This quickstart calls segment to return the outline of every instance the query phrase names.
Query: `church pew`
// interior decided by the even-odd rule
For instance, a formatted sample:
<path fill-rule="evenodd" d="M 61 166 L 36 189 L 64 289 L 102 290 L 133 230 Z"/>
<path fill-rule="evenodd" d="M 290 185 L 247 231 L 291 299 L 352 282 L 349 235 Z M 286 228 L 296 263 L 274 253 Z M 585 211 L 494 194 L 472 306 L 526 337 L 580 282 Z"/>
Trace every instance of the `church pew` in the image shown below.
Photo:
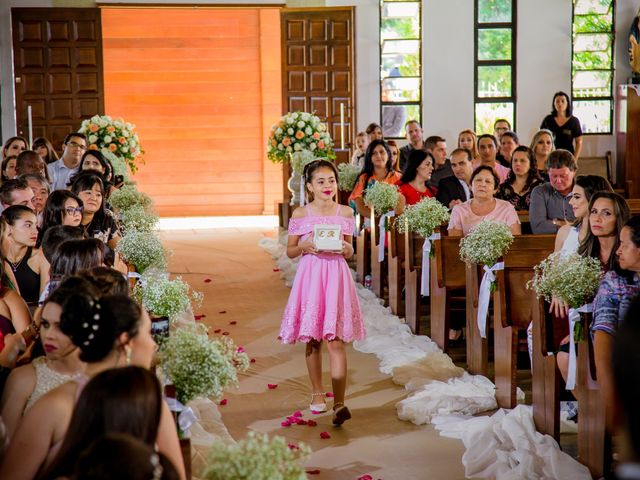
<path fill-rule="evenodd" d="M 370 251 L 370 230 L 362 227 L 363 220 L 361 214 L 356 214 L 356 229 L 359 233 L 356 239 L 356 271 L 357 281 L 363 284 L 366 276 L 370 274 L 370 262 L 371 258 Z"/>
<path fill-rule="evenodd" d="M 414 334 L 419 334 L 421 302 L 421 277 L 422 255 L 422 247 L 424 239 L 416 233 L 407 233 L 404 237 L 405 264 L 404 268 L 405 290 L 405 321 Z"/>
<path fill-rule="evenodd" d="M 182 453 L 185 470 L 187 480 L 191 480 L 192 476 L 191 446 L 190 438 L 181 438 L 179 440 L 181 452 Z M 166 397 L 176 399 L 177 397 L 175 385 L 168 385 L 164 386 L 164 392 Z M 177 430 L 178 428 L 178 412 L 171 411 Z"/>
<path fill-rule="evenodd" d="M 494 350 L 496 397 L 499 408 L 514 408 L 516 404 L 516 386 L 518 339 L 518 331 L 525 331 L 532 320 L 536 305 L 532 303 L 526 283 L 533 277 L 533 268 L 554 251 L 555 235 L 523 235 L 516 236 L 513 243 L 503 258 L 504 269 L 496 272 L 495 289 L 493 294 Z"/>
<path fill-rule="evenodd" d="M 465 263 L 465 280 L 466 302 L 466 343 L 467 365 L 469 373 L 487 376 L 488 372 L 488 343 L 487 338 L 482 338 L 478 329 L 477 320 L 479 289 L 483 271 L 482 267 L 476 264 L 469 263 Z"/>
<path fill-rule="evenodd" d="M 430 274 L 430 301 L 431 335 L 432 340 L 444 351 L 448 351 L 448 339 L 452 305 L 454 298 L 462 298 L 465 293 L 465 265 L 459 256 L 459 247 L 460 237 L 451 237 L 444 235 L 446 231 L 446 225 L 440 228 L 442 238 L 434 241 L 432 247 L 435 255 L 431 258 Z"/>
<path fill-rule="evenodd" d="M 611 439 L 606 430 L 606 410 L 605 403 L 598 386 L 592 338 L 589 331 L 589 326 L 592 320 L 592 314 L 582 314 L 581 319 L 585 336 L 584 340 L 576 343 L 577 349 L 576 396 L 579 402 L 578 441 L 578 460 L 589 468 L 593 478 L 600 478 L 609 473 L 612 459 L 611 444 Z"/>
<path fill-rule="evenodd" d="M 387 248 L 388 278 L 388 289 L 389 305 L 393 314 L 403 318 L 405 314 L 405 303 L 402 297 L 402 291 L 404 287 L 405 238 L 405 235 L 398 232 L 395 218 L 391 218 L 391 228 L 389 234 L 389 240 Z"/>
<path fill-rule="evenodd" d="M 376 296 L 384 300 L 384 288 L 386 283 L 387 273 L 386 248 L 385 249 L 385 259 L 381 262 L 378 261 L 378 251 L 380 242 L 384 244 L 386 236 L 386 232 L 384 229 L 380 232 L 379 225 L 380 217 L 374 214 L 372 209 L 371 220 L 370 249 L 370 267 L 372 280 L 371 285 L 371 289 Z"/>

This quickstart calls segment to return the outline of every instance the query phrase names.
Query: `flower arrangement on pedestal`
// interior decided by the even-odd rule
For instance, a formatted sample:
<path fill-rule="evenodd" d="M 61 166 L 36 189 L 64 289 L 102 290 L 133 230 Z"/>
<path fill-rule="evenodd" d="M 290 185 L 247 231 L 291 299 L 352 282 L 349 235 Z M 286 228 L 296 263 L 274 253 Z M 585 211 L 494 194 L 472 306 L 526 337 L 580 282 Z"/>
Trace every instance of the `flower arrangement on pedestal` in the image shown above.
<path fill-rule="evenodd" d="M 106 155 L 110 153 L 125 160 L 132 173 L 135 173 L 137 169 L 136 163 L 143 152 L 138 136 L 134 131 L 135 125 L 125 121 L 121 118 L 115 118 L 105 115 L 96 115 L 82 122 L 79 132 L 85 134 L 87 137 L 89 149 L 99 150 Z"/>
<path fill-rule="evenodd" d="M 307 150 L 313 153 L 315 157 L 335 158 L 333 150 L 333 143 L 324 123 L 322 123 L 319 117 L 313 114 L 305 112 L 290 112 L 283 116 L 277 124 L 273 125 L 267 142 L 267 156 L 273 163 L 283 163 L 290 160 L 290 155 L 296 152 Z"/>

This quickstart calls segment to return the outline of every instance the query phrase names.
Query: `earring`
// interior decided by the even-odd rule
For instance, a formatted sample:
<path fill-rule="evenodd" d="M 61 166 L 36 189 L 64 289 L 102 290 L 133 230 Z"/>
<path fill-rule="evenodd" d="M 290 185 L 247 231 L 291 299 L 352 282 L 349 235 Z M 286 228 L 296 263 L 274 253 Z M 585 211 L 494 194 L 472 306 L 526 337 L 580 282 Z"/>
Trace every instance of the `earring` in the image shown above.
<path fill-rule="evenodd" d="M 129 366 L 131 365 L 132 353 L 132 349 L 130 345 L 126 345 L 124 346 L 125 354 L 125 363 L 128 367 Z"/>

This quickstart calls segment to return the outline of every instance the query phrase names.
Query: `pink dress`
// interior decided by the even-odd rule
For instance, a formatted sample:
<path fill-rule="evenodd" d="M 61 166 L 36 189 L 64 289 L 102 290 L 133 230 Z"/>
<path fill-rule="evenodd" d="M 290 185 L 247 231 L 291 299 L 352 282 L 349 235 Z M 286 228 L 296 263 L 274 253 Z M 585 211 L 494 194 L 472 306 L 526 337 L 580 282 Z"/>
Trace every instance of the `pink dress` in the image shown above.
<path fill-rule="evenodd" d="M 290 343 L 340 339 L 345 342 L 363 339 L 365 335 L 364 325 L 354 281 L 346 261 L 342 255 L 326 253 L 303 255 L 299 262 L 295 278 L 287 305 L 284 312 L 279 337 L 283 343 Z M 340 225 L 343 232 L 354 232 L 355 220 L 338 215 L 340 207 L 334 216 L 315 216 L 307 204 L 305 217 L 289 220 L 288 235 L 300 235 L 300 242 L 305 241 L 313 235 L 313 226 L 317 224 L 333 224 Z"/>
<path fill-rule="evenodd" d="M 484 220 L 489 220 L 502 222 L 506 224 L 510 227 L 515 224 L 520 222 L 517 212 L 511 203 L 500 199 L 495 199 L 496 203 L 494 210 L 483 216 L 476 215 L 471 209 L 471 200 L 464 202 L 453 207 L 448 227 L 448 230 L 455 229 L 463 230 L 463 235 L 467 235 L 471 230 Z"/>

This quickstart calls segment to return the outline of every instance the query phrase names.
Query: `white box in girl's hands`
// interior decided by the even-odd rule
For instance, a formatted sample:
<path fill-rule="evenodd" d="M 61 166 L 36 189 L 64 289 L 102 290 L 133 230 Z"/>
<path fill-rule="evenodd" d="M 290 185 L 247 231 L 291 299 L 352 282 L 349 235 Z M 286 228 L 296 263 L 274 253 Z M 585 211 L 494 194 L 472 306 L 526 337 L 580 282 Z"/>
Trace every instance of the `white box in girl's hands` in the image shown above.
<path fill-rule="evenodd" d="M 324 224 L 326 225 L 314 225 L 314 243 L 317 249 L 321 251 L 342 251 L 343 246 L 342 243 L 341 227 L 337 225 Z"/>

